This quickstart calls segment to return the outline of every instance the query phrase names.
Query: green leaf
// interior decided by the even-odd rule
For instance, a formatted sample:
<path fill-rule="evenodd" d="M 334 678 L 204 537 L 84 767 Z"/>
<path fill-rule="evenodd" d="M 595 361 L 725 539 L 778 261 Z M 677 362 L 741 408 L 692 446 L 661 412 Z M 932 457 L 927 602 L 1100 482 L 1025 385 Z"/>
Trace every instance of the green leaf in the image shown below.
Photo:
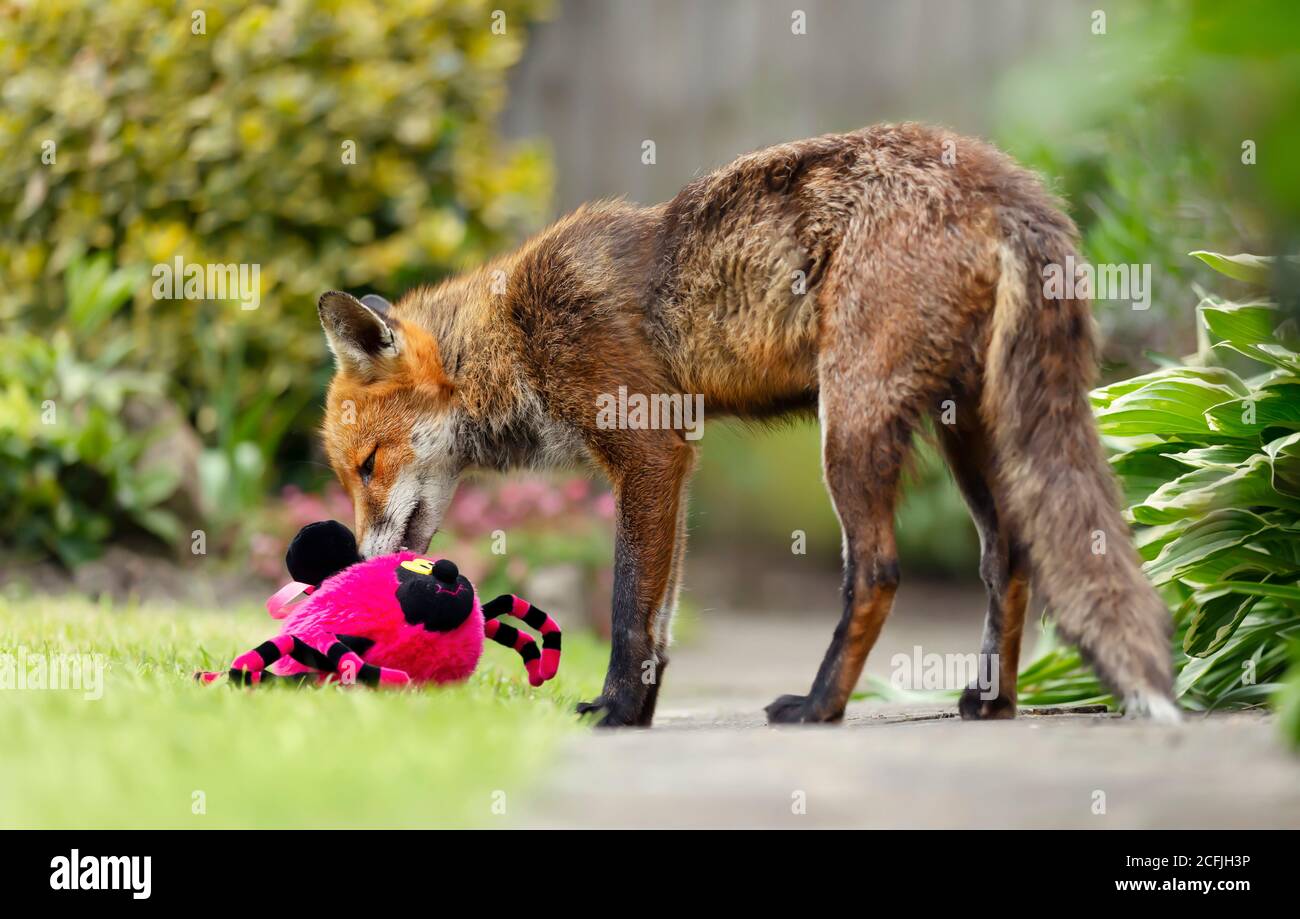
<path fill-rule="evenodd" d="M 1148 562 L 1158 557 L 1165 546 L 1187 528 L 1193 522 L 1185 518 L 1168 524 L 1139 527 L 1134 535 L 1135 544 L 1143 561 Z"/>
<path fill-rule="evenodd" d="M 1264 363 L 1270 363 L 1275 365 L 1279 368 L 1294 375 L 1300 374 L 1300 355 L 1294 349 L 1275 342 L 1268 342 L 1257 345 L 1253 350 L 1254 354 L 1259 356 Z"/>
<path fill-rule="evenodd" d="M 1272 269 L 1273 257 L 1264 257 L 1246 254 L 1228 255 L 1201 250 L 1197 250 L 1189 253 L 1220 273 L 1232 278 L 1250 283 L 1262 285 L 1266 284 Z"/>
<path fill-rule="evenodd" d="M 1212 709 L 1217 709 L 1234 706 L 1258 705 L 1269 701 L 1281 687 L 1280 683 L 1267 682 L 1263 683 L 1244 684 L 1223 693 L 1215 699 Z"/>
<path fill-rule="evenodd" d="M 1197 469 L 1163 485 L 1142 503 L 1130 509 L 1135 522 L 1149 525 L 1169 523 L 1182 517 L 1199 517 L 1221 508 L 1248 508 L 1257 507 L 1280 508 L 1300 514 L 1300 500 L 1278 492 L 1272 486 L 1272 468 L 1268 457 L 1257 453 L 1247 463 L 1229 472 L 1217 467 Z"/>
<path fill-rule="evenodd" d="M 1292 374 L 1300 373 L 1300 358 L 1295 349 L 1300 348 L 1300 332 L 1293 321 L 1282 321 L 1282 314 L 1276 305 L 1268 302 L 1234 303 L 1212 303 L 1204 300 L 1198 311 L 1203 325 L 1221 340 L 1214 348 L 1231 350 L 1252 359 Z"/>
<path fill-rule="evenodd" d="M 1154 561 L 1144 566 L 1147 575 L 1158 585 L 1177 577 L 1211 557 L 1243 543 L 1252 537 L 1273 527 L 1263 518 L 1246 510 L 1230 508 L 1213 512 L 1188 526 L 1181 534 L 1167 544 Z"/>
<path fill-rule="evenodd" d="M 156 468 L 143 473 L 134 471 L 123 477 L 122 486 L 129 489 L 133 497 L 132 508 L 138 510 L 152 507 L 164 501 L 172 495 L 180 485 L 181 475 L 178 470 L 165 468 Z"/>
<path fill-rule="evenodd" d="M 1180 449 L 1179 445 L 1163 442 L 1153 445 L 1134 449 L 1110 458 L 1111 466 L 1120 481 L 1124 494 L 1125 507 L 1141 503 L 1163 484 L 1184 473 L 1188 466 L 1174 458 L 1173 452 Z"/>
<path fill-rule="evenodd" d="M 1293 642 L 1291 650 L 1291 664 L 1285 681 L 1275 696 L 1273 702 L 1279 713 L 1279 721 L 1283 729 L 1283 735 L 1289 744 L 1300 749 L 1300 642 Z"/>
<path fill-rule="evenodd" d="M 167 543 L 174 546 L 181 540 L 182 526 L 180 520 L 171 512 L 158 507 L 151 507 L 133 511 L 133 517 L 143 528 L 152 533 Z"/>
<path fill-rule="evenodd" d="M 1212 304 L 1204 300 L 1197 311 L 1206 328 L 1220 338 L 1235 345 L 1255 345 L 1275 341 L 1274 330 L 1279 321 L 1280 315 L 1276 306 L 1266 302 L 1238 303 L 1228 302 Z"/>
<path fill-rule="evenodd" d="M 113 270 L 110 256 L 106 252 L 89 259 L 75 261 L 69 266 L 65 280 L 67 295 L 67 311 L 70 322 L 81 337 L 89 336 L 96 332 L 110 316 L 133 296 L 135 291 L 144 281 L 146 274 L 141 267 L 135 266 Z"/>
<path fill-rule="evenodd" d="M 1220 351 L 1227 350 L 1284 371 L 1292 381 L 1300 374 L 1300 356 L 1290 349 L 1277 345 L 1248 345 L 1240 346 L 1227 341 L 1216 343 L 1213 348 Z"/>
<path fill-rule="evenodd" d="M 1170 369 L 1162 369 L 1121 381 L 1093 390 L 1090 397 L 1095 408 L 1105 408 L 1119 397 L 1140 389 L 1152 383 L 1174 381 L 1206 383 L 1210 385 L 1226 387 L 1238 396 L 1248 395 L 1250 390 L 1237 375 L 1224 368 L 1214 367 L 1178 367 Z"/>
<path fill-rule="evenodd" d="M 1171 523 L 1181 518 L 1193 516 L 1196 512 L 1194 508 L 1197 502 L 1206 502 L 1214 485 L 1230 476 L 1232 472 L 1216 468 L 1204 468 L 1188 472 L 1162 485 L 1141 503 L 1130 508 L 1130 516 L 1138 524 L 1155 525 Z"/>
<path fill-rule="evenodd" d="M 1194 468 L 1216 468 L 1229 469 L 1237 467 L 1248 460 L 1256 451 L 1252 446 L 1239 444 L 1221 444 L 1196 448 L 1179 452 L 1170 452 L 1166 454 L 1168 458 L 1186 466 Z"/>
<path fill-rule="evenodd" d="M 1226 581 L 1207 585 L 1204 591 L 1223 591 L 1257 597 L 1269 597 L 1289 603 L 1300 603 L 1300 586 L 1292 584 L 1257 583 L 1240 581 Z"/>
<path fill-rule="evenodd" d="M 1274 385 L 1267 389 L 1257 390 L 1245 398 L 1227 401 L 1211 407 L 1206 412 L 1209 428 L 1217 434 L 1236 439 L 1249 439 L 1261 436 L 1266 429 L 1277 427 L 1300 431 L 1300 383 Z"/>
<path fill-rule="evenodd" d="M 1202 590 L 1211 585 L 1235 578 L 1259 580 L 1268 577 L 1290 578 L 1300 567 L 1289 552 L 1274 554 L 1269 551 L 1269 546 L 1277 544 L 1262 540 L 1231 547 L 1206 558 L 1198 564 L 1182 569 L 1179 580 L 1171 583 Z"/>
<path fill-rule="evenodd" d="M 1135 436 L 1154 433 L 1163 436 L 1177 435 L 1207 437 L 1217 433 L 1209 425 L 1205 414 L 1211 407 L 1246 395 L 1245 387 L 1234 374 L 1233 378 L 1240 386 L 1240 391 L 1234 386 L 1192 378 L 1171 378 L 1159 379 L 1117 397 L 1096 413 L 1101 433 L 1113 436 Z"/>
<path fill-rule="evenodd" d="M 1294 497 L 1300 498 L 1300 432 L 1276 439 L 1265 445 L 1264 450 L 1270 459 L 1272 468 L 1272 482 L 1275 489 L 1281 493 Z"/>
<path fill-rule="evenodd" d="M 1233 593 L 1222 593 L 1209 598 L 1197 597 L 1197 606 L 1184 637 L 1182 646 L 1185 653 L 1192 657 L 1207 657 L 1223 648 L 1259 598 L 1251 596 L 1244 597 Z"/>

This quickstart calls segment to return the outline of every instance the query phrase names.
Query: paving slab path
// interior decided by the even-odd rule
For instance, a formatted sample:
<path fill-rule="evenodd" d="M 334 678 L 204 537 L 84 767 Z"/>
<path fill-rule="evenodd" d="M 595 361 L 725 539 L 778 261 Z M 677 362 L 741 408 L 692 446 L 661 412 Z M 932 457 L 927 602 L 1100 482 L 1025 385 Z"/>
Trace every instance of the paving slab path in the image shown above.
<path fill-rule="evenodd" d="M 524 808 L 523 825 L 573 827 L 859 827 L 1300 828 L 1300 758 L 1281 746 L 1275 719 L 1254 712 L 1192 717 L 1174 729 L 1097 714 L 1026 714 L 1011 722 L 962 723 L 951 704 L 854 702 L 841 726 L 767 727 L 761 707 L 781 693 L 806 691 L 835 622 L 830 615 L 717 612 L 700 614 L 691 638 L 674 652 L 653 730 L 595 731 L 576 737 Z M 894 653 L 967 652 L 977 647 L 983 598 L 963 590 L 928 588 L 903 594 L 868 665 L 868 672 L 887 677 Z"/>

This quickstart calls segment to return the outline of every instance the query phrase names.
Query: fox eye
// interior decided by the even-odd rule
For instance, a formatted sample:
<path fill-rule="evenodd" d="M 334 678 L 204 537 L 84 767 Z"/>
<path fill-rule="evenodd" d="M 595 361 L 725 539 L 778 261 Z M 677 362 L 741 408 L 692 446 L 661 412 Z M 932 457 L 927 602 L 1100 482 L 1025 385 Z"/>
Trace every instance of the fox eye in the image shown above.
<path fill-rule="evenodd" d="M 371 452 L 364 462 L 357 469 L 363 484 L 368 484 L 373 474 L 377 450 L 376 446 Z"/>

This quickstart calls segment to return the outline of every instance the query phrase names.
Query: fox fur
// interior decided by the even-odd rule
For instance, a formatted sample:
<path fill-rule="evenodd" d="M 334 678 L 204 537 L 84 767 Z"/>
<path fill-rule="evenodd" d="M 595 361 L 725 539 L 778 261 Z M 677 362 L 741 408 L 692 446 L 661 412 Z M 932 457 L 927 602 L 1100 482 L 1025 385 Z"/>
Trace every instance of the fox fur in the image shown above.
<path fill-rule="evenodd" d="M 1087 299 L 1046 297 L 1042 272 L 1077 255 L 1077 230 L 1038 178 L 986 143 L 917 124 L 899 123 L 769 147 L 692 182 L 670 201 L 647 208 L 610 200 L 584 206 L 508 254 L 459 277 L 408 292 L 393 306 L 332 291 L 321 298 L 320 315 L 338 367 L 328 393 L 324 438 L 331 464 L 354 500 L 363 555 L 426 547 L 463 471 L 589 464 L 609 476 L 618 503 L 611 659 L 603 693 L 582 710 L 599 711 L 607 725 L 650 725 L 662 680 L 685 548 L 685 494 L 697 447 L 678 430 L 597 425 L 599 399 L 615 392 L 702 394 L 708 417 L 764 418 L 815 410 L 822 426 L 824 476 L 844 533 L 844 610 L 810 691 L 780 698 L 766 709 L 774 723 L 838 721 L 888 613 L 899 581 L 893 522 L 900 472 L 917 426 L 929 415 L 979 531 L 989 604 L 981 653 L 1000 673 L 1000 694 L 990 701 L 967 689 L 959 709 L 968 718 L 1013 717 L 1020 640 L 1031 577 L 1067 639 L 1075 641 L 1132 712 L 1174 720 L 1168 611 L 1140 571 L 1087 401 L 1095 370 L 1095 333 Z M 944 404 L 955 406 L 955 419 L 937 420 Z"/>

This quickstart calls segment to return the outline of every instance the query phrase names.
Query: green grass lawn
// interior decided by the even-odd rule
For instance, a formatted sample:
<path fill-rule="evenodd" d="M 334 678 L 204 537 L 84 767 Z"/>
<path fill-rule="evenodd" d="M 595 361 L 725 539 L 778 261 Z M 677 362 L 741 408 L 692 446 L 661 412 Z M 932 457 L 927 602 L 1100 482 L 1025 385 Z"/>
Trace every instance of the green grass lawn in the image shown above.
<path fill-rule="evenodd" d="M 3 689 L 0 698 L 0 827 L 426 827 L 507 825 L 524 810 L 566 736 L 585 730 L 572 713 L 575 702 L 598 693 L 608 651 L 586 635 L 566 633 L 562 667 L 557 678 L 534 691 L 515 652 L 489 643 L 478 671 L 464 687 L 382 691 L 341 687 L 238 690 L 222 685 L 200 686 L 190 678 L 195 669 L 221 669 L 231 658 L 274 634 L 276 623 L 254 605 L 228 611 L 113 606 L 69 598 L 0 599 L 0 655 L 100 654 L 104 662 L 102 697 L 90 700 L 79 690 Z"/>

